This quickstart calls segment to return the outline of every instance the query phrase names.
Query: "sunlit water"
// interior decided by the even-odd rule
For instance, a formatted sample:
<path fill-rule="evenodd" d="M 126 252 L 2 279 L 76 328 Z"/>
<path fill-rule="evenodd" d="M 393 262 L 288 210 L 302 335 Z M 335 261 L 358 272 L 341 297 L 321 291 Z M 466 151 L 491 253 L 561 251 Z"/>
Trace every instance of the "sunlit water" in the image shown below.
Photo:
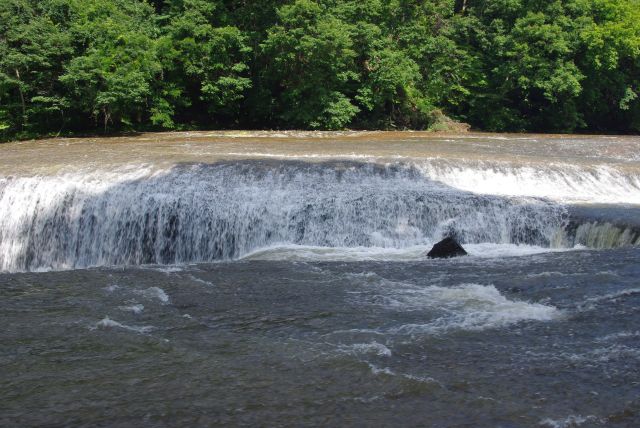
<path fill-rule="evenodd" d="M 0 145 L 0 329 L 1 398 L 0 426 L 116 426 L 311 425 L 334 426 L 613 426 L 628 427 L 640 425 L 640 215 L 640 139 L 629 137 L 550 137 L 497 135 L 437 136 L 419 133 L 148 134 L 144 136 L 104 140 L 58 140 Z M 452 260 L 427 260 L 424 255 L 436 241 L 449 234 L 459 238 L 471 256 Z"/>

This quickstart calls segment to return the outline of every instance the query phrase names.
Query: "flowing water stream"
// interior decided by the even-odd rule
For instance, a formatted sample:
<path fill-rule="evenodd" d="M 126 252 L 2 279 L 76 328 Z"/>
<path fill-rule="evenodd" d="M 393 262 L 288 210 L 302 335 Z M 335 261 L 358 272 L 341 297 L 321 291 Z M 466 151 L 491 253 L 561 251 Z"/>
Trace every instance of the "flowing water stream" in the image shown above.
<path fill-rule="evenodd" d="M 0 145 L 0 301 L 1 341 L 0 425 L 42 426 L 327 425 L 384 426 L 637 426 L 640 422 L 640 163 L 640 138 L 471 134 L 462 136 L 404 133 L 226 133 L 153 134 L 109 139 L 62 139 Z M 444 236 L 456 236 L 471 256 L 453 260 L 426 260 L 424 253 Z"/>

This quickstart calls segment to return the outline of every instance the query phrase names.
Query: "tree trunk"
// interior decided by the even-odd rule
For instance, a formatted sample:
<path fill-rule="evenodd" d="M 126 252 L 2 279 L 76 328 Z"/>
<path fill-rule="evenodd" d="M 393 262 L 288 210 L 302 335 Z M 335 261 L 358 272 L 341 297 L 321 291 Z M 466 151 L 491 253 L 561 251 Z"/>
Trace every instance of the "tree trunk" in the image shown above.
<path fill-rule="evenodd" d="M 21 99 L 22 115 L 21 127 L 22 131 L 24 131 L 26 123 L 26 104 L 24 94 L 21 85 L 21 79 L 20 74 L 18 69 L 16 67 L 15 72 L 15 74 L 18 81 L 19 82 L 18 87 L 18 91 Z"/>
<path fill-rule="evenodd" d="M 107 106 L 104 106 L 103 108 L 104 122 L 104 132 L 106 133 L 109 120 L 110 120 L 111 114 L 110 116 L 109 110 Z"/>
<path fill-rule="evenodd" d="M 465 14 L 466 10 L 468 6 L 468 0 L 457 0 L 455 3 L 455 13 L 464 14 Z"/>

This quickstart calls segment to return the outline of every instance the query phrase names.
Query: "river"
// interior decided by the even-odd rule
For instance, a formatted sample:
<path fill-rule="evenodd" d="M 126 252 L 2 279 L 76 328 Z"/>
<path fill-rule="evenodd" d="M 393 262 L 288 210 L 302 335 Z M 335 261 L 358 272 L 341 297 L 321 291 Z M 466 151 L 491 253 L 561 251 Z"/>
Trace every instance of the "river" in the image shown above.
<path fill-rule="evenodd" d="M 640 137 L 484 134 L 449 135 L 414 132 L 194 132 L 150 134 L 118 138 L 53 139 L 0 145 L 0 363 L 0 426 L 205 426 L 218 425 L 301 426 L 480 426 L 511 427 L 638 426 L 640 417 Z M 428 260 L 424 254 L 445 235 L 458 238 L 470 256 L 448 260 Z"/>

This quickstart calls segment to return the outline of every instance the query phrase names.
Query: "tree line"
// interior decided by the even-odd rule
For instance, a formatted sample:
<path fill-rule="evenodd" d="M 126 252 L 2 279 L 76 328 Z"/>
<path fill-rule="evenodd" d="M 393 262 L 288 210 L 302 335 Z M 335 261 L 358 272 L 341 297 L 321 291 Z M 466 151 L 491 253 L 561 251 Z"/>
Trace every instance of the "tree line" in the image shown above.
<path fill-rule="evenodd" d="M 640 122 L 640 0 L 117 0 L 3 0 L 0 4 L 0 140 L 49 135 L 144 130 L 213 128 L 280 129 L 437 129 L 446 115 L 486 131 L 591 132 L 638 133 Z"/>

